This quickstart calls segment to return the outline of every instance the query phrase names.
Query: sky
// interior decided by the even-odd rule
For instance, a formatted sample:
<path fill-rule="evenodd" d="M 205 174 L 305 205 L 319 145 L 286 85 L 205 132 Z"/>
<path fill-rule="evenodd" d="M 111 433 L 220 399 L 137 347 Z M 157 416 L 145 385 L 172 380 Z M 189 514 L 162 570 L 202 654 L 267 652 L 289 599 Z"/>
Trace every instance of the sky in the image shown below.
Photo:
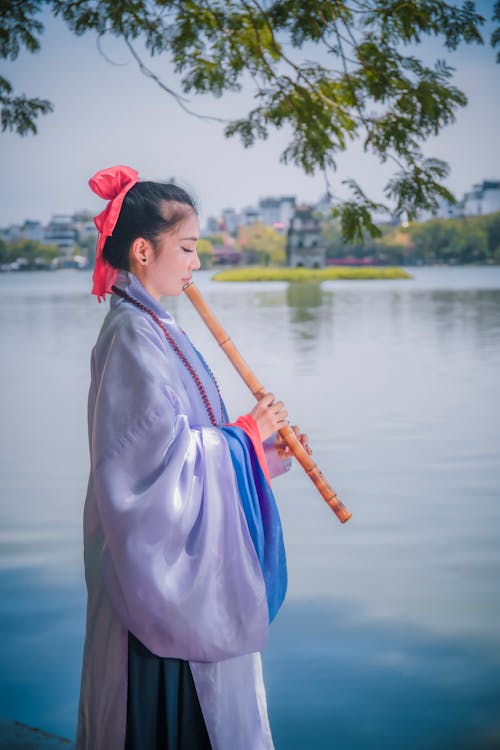
<path fill-rule="evenodd" d="M 245 150 L 237 138 L 225 139 L 222 125 L 199 120 L 183 112 L 173 100 L 139 72 L 123 42 L 105 38 L 100 45 L 105 55 L 119 65 L 109 63 L 99 51 L 94 34 L 75 38 L 62 22 L 45 13 L 41 16 L 45 26 L 41 51 L 34 55 L 23 51 L 15 62 L 2 65 L 2 73 L 19 93 L 47 98 L 54 103 L 54 113 L 40 118 L 38 135 L 22 137 L 8 133 L 0 134 L 0 163 L 3 187 L 0 205 L 0 228 L 29 219 L 48 221 L 52 214 L 88 210 L 98 213 L 103 207 L 102 201 L 90 192 L 87 179 L 99 169 L 116 164 L 127 164 L 137 169 L 142 179 L 168 180 L 172 177 L 194 195 L 203 221 L 227 207 L 239 209 L 267 196 L 294 195 L 301 201 L 316 201 L 325 191 L 324 175 L 306 176 L 298 167 L 281 165 L 279 157 L 287 143 L 287 132 L 276 132 L 267 140 Z M 462 45 L 457 52 L 449 53 L 435 41 L 424 44 L 420 54 L 426 63 L 445 57 L 457 70 L 453 82 L 467 94 L 468 106 L 458 112 L 457 121 L 425 144 L 425 154 L 447 160 L 452 170 L 446 184 L 459 199 L 475 183 L 488 179 L 500 179 L 500 66 L 490 45 Z M 384 200 L 383 187 L 393 170 L 365 153 L 357 143 L 338 159 L 338 171 L 329 178 L 334 194 L 343 195 L 342 179 L 354 177 L 373 200 Z M 217 101 L 214 97 L 191 97 L 193 109 L 226 118 L 249 110 L 253 103 L 250 90 L 237 95 L 226 95 Z M 156 58 L 148 63 L 167 83 L 179 90 L 178 81 L 169 65 Z M 477 2 L 478 10 L 491 18 L 492 1 Z M 492 24 L 483 27 L 484 36 L 489 40 Z"/>

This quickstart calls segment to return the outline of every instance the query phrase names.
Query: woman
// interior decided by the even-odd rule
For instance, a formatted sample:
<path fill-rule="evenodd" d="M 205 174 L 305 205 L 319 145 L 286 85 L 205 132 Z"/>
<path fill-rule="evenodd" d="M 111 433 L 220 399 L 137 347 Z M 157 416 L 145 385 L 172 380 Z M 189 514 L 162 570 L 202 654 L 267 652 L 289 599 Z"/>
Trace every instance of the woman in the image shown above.
<path fill-rule="evenodd" d="M 161 295 L 179 295 L 199 265 L 195 246 L 199 237 L 199 220 L 192 199 L 178 186 L 139 181 L 137 171 L 122 166 L 99 171 L 90 181 L 91 189 L 110 203 L 95 220 L 99 233 L 93 291 L 100 300 L 112 292 L 111 305 L 92 353 L 88 416 L 91 468 L 84 515 L 85 570 L 88 595 L 87 620 L 77 738 L 78 750 L 153 750 L 157 748 L 235 750 L 272 748 L 259 652 L 265 644 L 269 624 L 285 598 L 286 564 L 279 517 L 268 479 L 288 469 L 287 449 L 275 441 L 276 431 L 287 422 L 286 408 L 269 393 L 247 414 L 231 426 L 215 380 L 204 361 L 172 317 L 159 303 Z"/>

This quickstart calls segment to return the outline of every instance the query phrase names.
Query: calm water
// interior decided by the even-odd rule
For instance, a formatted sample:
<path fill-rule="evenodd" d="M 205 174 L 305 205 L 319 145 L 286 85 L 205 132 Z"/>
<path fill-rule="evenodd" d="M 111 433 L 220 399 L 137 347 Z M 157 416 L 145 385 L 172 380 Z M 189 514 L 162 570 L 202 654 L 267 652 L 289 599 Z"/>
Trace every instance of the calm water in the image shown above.
<path fill-rule="evenodd" d="M 265 660 L 271 720 L 278 750 L 369 750 L 491 750 L 500 748 L 500 268 L 428 268 L 415 270 L 415 280 L 392 282 L 326 282 L 320 287 L 277 284 L 219 285 L 198 273 L 198 284 L 265 385 L 285 400 L 294 421 L 307 431 L 319 466 L 353 513 L 352 521 L 342 527 L 299 468 L 274 483 L 285 527 L 290 579 L 288 601 L 274 624 Z M 84 625 L 85 596 L 82 569 L 81 518 L 88 468 L 85 418 L 89 354 L 106 310 L 89 296 L 90 274 L 65 270 L 57 273 L 0 275 L 1 396 L 0 497 L 0 714 L 74 738 Z M 214 368 L 233 417 L 252 408 L 250 398 L 184 298 L 165 301 Z"/>

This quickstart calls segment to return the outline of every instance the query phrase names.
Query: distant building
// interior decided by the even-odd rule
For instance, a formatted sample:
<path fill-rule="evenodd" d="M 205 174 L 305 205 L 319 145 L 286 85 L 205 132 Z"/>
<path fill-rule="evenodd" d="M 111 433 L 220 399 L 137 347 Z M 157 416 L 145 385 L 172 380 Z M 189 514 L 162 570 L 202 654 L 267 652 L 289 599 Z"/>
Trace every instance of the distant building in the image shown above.
<path fill-rule="evenodd" d="M 45 240 L 47 244 L 52 244 L 57 246 L 59 252 L 59 256 L 64 259 L 71 258 L 78 240 L 78 232 L 73 220 L 73 217 L 69 215 L 58 214 L 53 216 L 46 229 L 45 236 Z"/>
<path fill-rule="evenodd" d="M 455 204 L 453 204 L 443 198 L 438 198 L 438 204 L 437 208 L 431 211 L 418 212 L 418 221 L 426 221 L 434 218 L 449 219 L 470 216 L 476 216 L 483 215 L 500 211 L 500 181 L 490 180 L 486 180 L 481 183 L 473 185 L 472 189 L 464 194 L 463 198 Z"/>
<path fill-rule="evenodd" d="M 296 203 L 296 196 L 282 196 L 280 199 L 280 223 L 282 223 L 287 230 L 289 226 L 295 211 Z"/>
<path fill-rule="evenodd" d="M 259 200 L 259 210 L 262 222 L 270 227 L 274 222 L 279 222 L 280 218 L 280 203 L 278 198 L 266 198 Z"/>
<path fill-rule="evenodd" d="M 239 217 L 237 212 L 232 208 L 227 208 L 222 211 L 223 228 L 230 233 L 233 234 L 235 233 L 239 225 Z"/>
<path fill-rule="evenodd" d="M 40 221 L 30 220 L 26 220 L 23 225 L 21 229 L 21 234 L 23 239 L 27 239 L 42 243 L 45 241 L 45 230 L 43 226 Z"/>
<path fill-rule="evenodd" d="M 0 240 L 7 242 L 14 241 L 19 238 L 18 234 L 20 227 L 13 225 L 9 225 L 8 227 L 4 227 L 0 229 Z"/>
<path fill-rule="evenodd" d="M 213 216 L 209 216 L 206 221 L 206 231 L 203 233 L 209 235 L 219 233 L 222 228 L 221 226 L 222 222 L 223 221 Z"/>
<path fill-rule="evenodd" d="M 323 214 L 329 218 L 333 204 L 333 197 L 328 190 L 320 199 L 315 206 L 315 210 Z"/>
<path fill-rule="evenodd" d="M 296 196 L 282 196 L 280 197 L 270 197 L 259 200 L 259 206 L 260 220 L 265 224 L 269 226 L 282 225 L 282 228 L 288 228 L 294 212 L 296 203 Z"/>
<path fill-rule="evenodd" d="M 438 215 L 440 218 L 448 219 L 457 218 L 464 215 L 463 212 L 464 207 L 463 200 L 456 203 L 452 203 L 444 198 L 438 197 L 438 206 L 437 210 L 434 215 Z"/>
<path fill-rule="evenodd" d="M 421 222 L 430 220 L 434 218 L 447 219 L 457 218 L 458 217 L 463 216 L 463 200 L 454 204 L 442 197 L 438 197 L 437 200 L 438 205 L 434 210 L 418 211 L 418 221 Z M 409 225 L 407 221 L 405 225 Z"/>
<path fill-rule="evenodd" d="M 463 200 L 463 211 L 462 215 L 467 216 L 483 215 L 500 211 L 500 181 L 487 180 L 473 186 L 472 190 L 466 193 Z"/>
<path fill-rule="evenodd" d="M 15 242 L 21 240 L 32 240 L 38 242 L 45 242 L 45 230 L 41 222 L 32 220 L 27 220 L 21 225 L 11 225 L 8 227 L 0 230 L 0 238 L 9 242 Z"/>
<path fill-rule="evenodd" d="M 252 207 L 245 207 L 241 212 L 241 225 L 246 226 L 262 221 L 261 213 L 258 208 Z"/>
<path fill-rule="evenodd" d="M 296 208 L 290 223 L 287 236 L 286 255 L 288 265 L 294 267 L 302 266 L 312 268 L 317 268 L 325 266 L 326 249 L 321 230 L 321 220 L 314 215 L 314 207 L 303 205 Z"/>

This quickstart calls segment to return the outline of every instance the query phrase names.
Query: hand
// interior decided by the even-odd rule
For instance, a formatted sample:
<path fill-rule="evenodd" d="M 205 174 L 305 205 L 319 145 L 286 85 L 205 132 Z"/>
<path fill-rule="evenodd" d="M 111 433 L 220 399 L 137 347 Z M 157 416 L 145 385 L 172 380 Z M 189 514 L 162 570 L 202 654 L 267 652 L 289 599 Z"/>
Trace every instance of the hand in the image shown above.
<path fill-rule="evenodd" d="M 287 418 L 288 414 L 282 401 L 275 402 L 273 393 L 269 393 L 262 397 L 250 413 L 257 425 L 262 442 L 269 437 L 275 432 L 288 424 Z"/>
<path fill-rule="evenodd" d="M 291 457 L 292 453 L 291 449 L 278 433 L 275 443 L 275 448 L 278 454 L 281 459 L 285 459 Z M 312 452 L 308 444 L 308 438 L 307 434 L 301 434 L 297 425 L 291 427 L 295 434 L 306 451 L 310 456 Z"/>

